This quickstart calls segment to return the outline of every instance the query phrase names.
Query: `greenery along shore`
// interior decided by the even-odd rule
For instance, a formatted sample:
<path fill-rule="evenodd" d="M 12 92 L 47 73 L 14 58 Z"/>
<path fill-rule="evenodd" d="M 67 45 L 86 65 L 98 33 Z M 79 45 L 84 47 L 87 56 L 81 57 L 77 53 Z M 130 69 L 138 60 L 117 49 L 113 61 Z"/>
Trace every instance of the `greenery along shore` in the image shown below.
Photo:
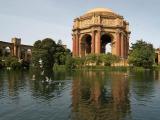
<path fill-rule="evenodd" d="M 44 39 L 36 41 L 34 44 L 32 52 L 32 62 L 20 60 L 13 56 L 2 56 L 1 54 L 0 61 L 0 67 L 10 67 L 14 69 L 25 68 L 23 67 L 27 68 L 31 66 L 38 68 L 42 67 L 47 69 L 51 68 L 50 69 L 54 68 L 55 70 L 59 67 L 62 66 L 66 66 L 60 68 L 71 69 L 105 69 L 109 68 L 104 66 L 111 66 L 115 64 L 113 63 L 117 63 L 122 59 L 110 53 L 102 54 L 89 54 L 84 57 L 72 57 L 72 54 L 70 50 L 63 47 L 61 39 L 57 43 L 53 40 L 49 38 Z M 151 68 L 159 68 L 155 63 L 155 50 L 153 47 L 153 45 L 142 40 L 138 40 L 136 43 L 132 44 L 128 57 L 128 62 L 131 67 L 150 69 Z"/>

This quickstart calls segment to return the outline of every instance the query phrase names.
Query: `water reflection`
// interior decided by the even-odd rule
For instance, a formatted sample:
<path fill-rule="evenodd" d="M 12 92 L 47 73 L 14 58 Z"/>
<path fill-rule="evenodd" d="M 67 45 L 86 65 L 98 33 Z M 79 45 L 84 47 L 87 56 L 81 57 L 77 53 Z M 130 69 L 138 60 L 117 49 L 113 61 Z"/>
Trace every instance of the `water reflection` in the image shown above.
<path fill-rule="evenodd" d="M 82 72 L 81 74 L 77 73 L 79 74 L 74 75 L 72 87 L 72 102 L 73 110 L 72 119 L 75 120 L 81 119 L 82 120 L 98 120 L 103 119 L 101 120 L 109 119 L 118 120 L 126 117 L 129 116 L 130 111 L 129 92 L 129 87 L 128 80 L 124 78 L 124 75 L 120 74 L 108 74 L 104 72 Z M 112 81 L 109 80 L 112 79 Z"/>
<path fill-rule="evenodd" d="M 135 94 L 136 99 L 141 99 L 150 97 L 150 95 L 152 95 L 154 91 L 154 86 L 155 78 L 154 71 L 146 71 L 142 72 L 137 72 L 135 73 L 135 77 L 131 78 L 134 80 L 132 80 L 133 94 Z"/>
<path fill-rule="evenodd" d="M 41 70 L 34 70 L 33 69 L 32 74 L 31 76 L 35 75 L 35 80 L 32 79 L 31 83 L 30 81 L 32 92 L 33 90 L 32 94 L 34 97 L 34 98 L 38 99 L 42 98 L 40 99 L 52 100 L 53 98 L 60 97 L 62 93 L 63 92 L 66 85 L 68 84 L 66 78 L 65 80 L 66 76 L 66 72 L 53 72 L 53 70 L 48 70 L 45 69 Z"/>
<path fill-rule="evenodd" d="M 0 87 L 0 98 L 4 95 L 1 95 L 2 94 L 4 94 L 8 96 L 8 97 L 12 97 L 14 99 L 18 99 L 18 98 L 22 92 L 31 92 L 31 95 L 36 99 L 43 99 L 48 100 L 60 96 L 66 85 L 67 84 L 68 84 L 66 80 L 65 81 L 66 74 L 65 72 L 57 73 L 55 72 L 54 74 L 52 70 L 44 70 L 44 74 L 42 76 L 41 72 L 43 71 L 39 70 L 32 70 L 30 71 L 1 71 Z M 54 82 L 52 84 L 41 82 L 45 79 L 46 75 L 51 80 Z M 35 78 L 36 79 L 32 79 L 34 74 Z M 27 90 L 29 91 L 26 91 Z"/>
<path fill-rule="evenodd" d="M 28 119 L 32 120 L 39 119 L 44 120 L 48 119 L 59 120 L 112 120 L 118 120 L 145 119 L 143 120 L 152 119 L 160 119 L 158 118 L 160 107 L 159 103 L 160 95 L 159 96 L 160 89 L 160 81 L 159 74 L 160 76 L 160 71 L 127 72 L 127 74 L 122 72 L 116 72 L 94 71 L 74 72 L 70 73 L 66 72 L 55 72 L 46 70 L 43 75 L 41 70 L 32 70 L 30 71 L 0 71 L 0 109 L 0 120 L 10 120 L 15 119 L 23 120 Z M 54 82 L 50 83 L 42 82 L 42 81 L 46 76 Z M 33 81 L 32 76 L 35 75 L 35 79 Z"/>

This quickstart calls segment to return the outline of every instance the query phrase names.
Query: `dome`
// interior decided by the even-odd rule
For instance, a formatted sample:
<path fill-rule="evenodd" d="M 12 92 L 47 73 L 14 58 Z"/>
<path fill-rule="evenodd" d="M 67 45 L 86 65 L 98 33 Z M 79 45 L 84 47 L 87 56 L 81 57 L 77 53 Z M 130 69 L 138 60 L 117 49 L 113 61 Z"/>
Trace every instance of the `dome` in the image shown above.
<path fill-rule="evenodd" d="M 114 12 L 110 9 L 106 8 L 96 8 L 92 9 L 85 13 L 89 14 L 88 13 L 103 12 L 112 12 L 112 13 Z"/>

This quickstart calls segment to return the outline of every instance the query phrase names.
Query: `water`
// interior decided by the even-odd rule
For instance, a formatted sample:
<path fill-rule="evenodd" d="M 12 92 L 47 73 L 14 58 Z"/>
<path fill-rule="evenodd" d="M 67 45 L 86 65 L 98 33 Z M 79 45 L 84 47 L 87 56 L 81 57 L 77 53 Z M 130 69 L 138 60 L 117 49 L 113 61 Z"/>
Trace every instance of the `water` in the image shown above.
<path fill-rule="evenodd" d="M 160 110 L 160 71 L 131 72 L 114 72 L 96 71 L 74 72 L 70 73 L 62 72 L 52 73 L 46 72 L 43 76 L 40 72 L 30 71 L 4 71 L 0 70 L 0 120 L 160 120 L 159 116 Z M 48 73 L 48 77 L 55 81 L 51 83 L 45 83 L 41 81 L 45 78 L 46 73 Z"/>

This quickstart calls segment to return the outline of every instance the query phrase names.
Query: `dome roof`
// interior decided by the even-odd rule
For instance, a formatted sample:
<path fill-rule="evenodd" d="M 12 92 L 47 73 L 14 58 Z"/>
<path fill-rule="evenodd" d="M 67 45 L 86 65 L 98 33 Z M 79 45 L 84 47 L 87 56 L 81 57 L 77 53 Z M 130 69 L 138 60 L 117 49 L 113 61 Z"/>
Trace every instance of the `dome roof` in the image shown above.
<path fill-rule="evenodd" d="M 110 9 L 106 8 L 96 8 L 92 9 L 85 13 L 89 14 L 88 13 L 101 12 L 114 12 Z"/>

